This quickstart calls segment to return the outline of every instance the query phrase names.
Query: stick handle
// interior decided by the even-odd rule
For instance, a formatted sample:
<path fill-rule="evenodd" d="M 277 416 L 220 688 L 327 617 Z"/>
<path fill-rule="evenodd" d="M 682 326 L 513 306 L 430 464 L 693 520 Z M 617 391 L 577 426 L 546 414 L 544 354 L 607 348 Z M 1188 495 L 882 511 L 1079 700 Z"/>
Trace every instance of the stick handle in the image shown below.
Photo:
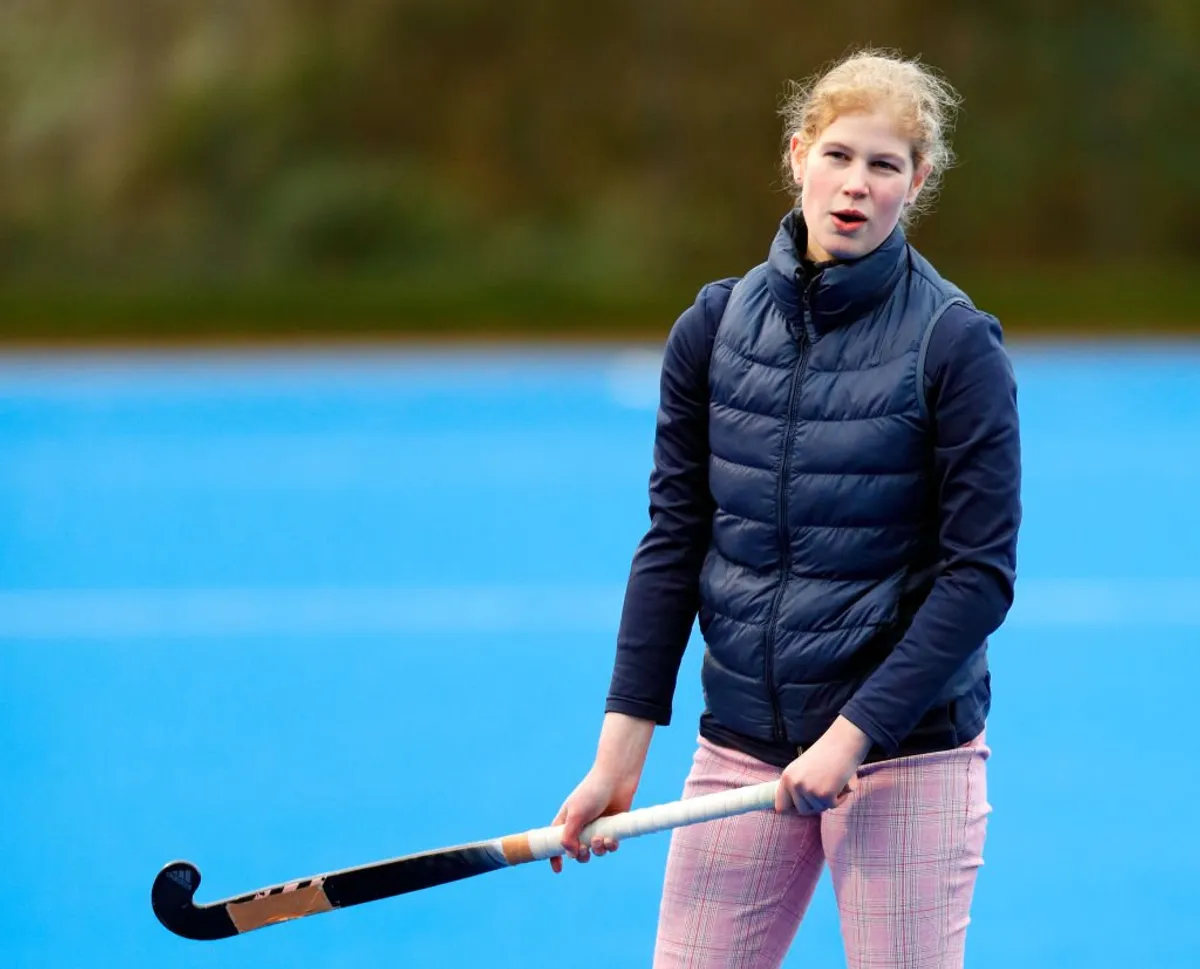
<path fill-rule="evenodd" d="M 585 844 L 596 835 L 620 840 L 753 811 L 773 809 L 778 781 L 771 781 L 725 791 L 634 810 L 597 819 L 582 830 L 581 839 Z M 526 836 L 533 861 L 563 855 L 565 851 L 561 844 L 564 824 L 528 831 Z"/>

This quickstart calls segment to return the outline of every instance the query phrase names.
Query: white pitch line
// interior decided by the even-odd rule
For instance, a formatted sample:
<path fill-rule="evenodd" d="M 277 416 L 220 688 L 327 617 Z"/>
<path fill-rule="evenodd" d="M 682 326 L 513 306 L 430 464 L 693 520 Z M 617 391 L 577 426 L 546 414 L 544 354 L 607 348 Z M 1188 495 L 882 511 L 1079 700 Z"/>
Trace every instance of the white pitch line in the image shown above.
<path fill-rule="evenodd" d="M 456 633 L 543 632 L 616 634 L 623 594 L 622 585 L 474 585 L 458 587 L 427 587 L 224 589 L 218 588 L 91 590 L 48 589 L 0 591 L 0 641 L 65 639 L 99 641 L 226 637 L 269 638 Z M 1200 627 L 1200 578 L 1147 579 L 1042 579 L 1018 581 L 1017 600 L 1004 628 L 1071 627 Z"/>

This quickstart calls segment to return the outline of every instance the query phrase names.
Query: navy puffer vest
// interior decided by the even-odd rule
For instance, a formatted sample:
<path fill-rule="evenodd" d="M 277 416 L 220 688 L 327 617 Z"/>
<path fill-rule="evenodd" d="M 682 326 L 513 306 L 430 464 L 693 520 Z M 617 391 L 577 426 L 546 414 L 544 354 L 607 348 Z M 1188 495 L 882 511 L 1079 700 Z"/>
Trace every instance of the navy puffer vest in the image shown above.
<path fill-rule="evenodd" d="M 808 746 L 823 733 L 861 683 L 899 641 L 930 587 L 938 561 L 936 496 L 931 489 L 932 444 L 923 384 L 925 346 L 936 320 L 952 303 L 970 301 L 908 245 L 899 227 L 877 250 L 860 260 L 830 266 L 807 282 L 795 239 L 806 240 L 806 230 L 796 211 L 783 221 L 767 260 L 735 285 L 715 338 L 710 365 L 710 488 L 716 504 L 711 543 L 701 573 L 700 626 L 706 645 L 701 678 L 708 712 L 724 727 L 750 737 Z M 983 647 L 945 688 L 945 701 L 962 694 L 987 672 Z"/>

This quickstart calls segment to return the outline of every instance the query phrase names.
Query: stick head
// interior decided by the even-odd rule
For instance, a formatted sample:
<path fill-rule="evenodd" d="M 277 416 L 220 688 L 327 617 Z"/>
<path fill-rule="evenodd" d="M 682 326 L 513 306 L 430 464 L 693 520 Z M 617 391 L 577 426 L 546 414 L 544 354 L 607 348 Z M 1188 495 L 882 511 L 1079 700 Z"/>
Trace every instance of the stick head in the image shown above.
<path fill-rule="evenodd" d="M 239 934 L 223 904 L 195 906 L 193 899 L 201 880 L 199 869 L 187 861 L 176 861 L 168 864 L 156 876 L 151 891 L 151 904 L 157 919 L 170 931 L 183 937 L 195 940 L 212 940 Z"/>

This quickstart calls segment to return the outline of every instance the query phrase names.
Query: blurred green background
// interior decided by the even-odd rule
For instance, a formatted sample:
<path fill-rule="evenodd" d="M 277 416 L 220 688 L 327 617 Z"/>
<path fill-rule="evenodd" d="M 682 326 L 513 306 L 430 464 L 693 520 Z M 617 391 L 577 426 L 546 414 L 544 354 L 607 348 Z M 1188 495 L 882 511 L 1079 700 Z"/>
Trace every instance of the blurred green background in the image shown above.
<path fill-rule="evenodd" d="M 1016 334 L 1200 333 L 1200 179 L 1200 3 L 1189 0 L 952 3 L 936 0 L 811 5 L 775 0 L 712 2 L 407 0 L 6 0 L 0 6 L 0 330 L 6 342 L 411 335 L 424 337 L 660 338 L 703 281 L 741 272 L 762 259 L 789 198 L 777 166 L 782 134 L 777 113 L 786 80 L 803 78 L 855 46 L 893 46 L 942 70 L 966 99 L 953 142 L 961 162 L 947 177 L 939 205 L 911 234 L 921 249 Z"/>

